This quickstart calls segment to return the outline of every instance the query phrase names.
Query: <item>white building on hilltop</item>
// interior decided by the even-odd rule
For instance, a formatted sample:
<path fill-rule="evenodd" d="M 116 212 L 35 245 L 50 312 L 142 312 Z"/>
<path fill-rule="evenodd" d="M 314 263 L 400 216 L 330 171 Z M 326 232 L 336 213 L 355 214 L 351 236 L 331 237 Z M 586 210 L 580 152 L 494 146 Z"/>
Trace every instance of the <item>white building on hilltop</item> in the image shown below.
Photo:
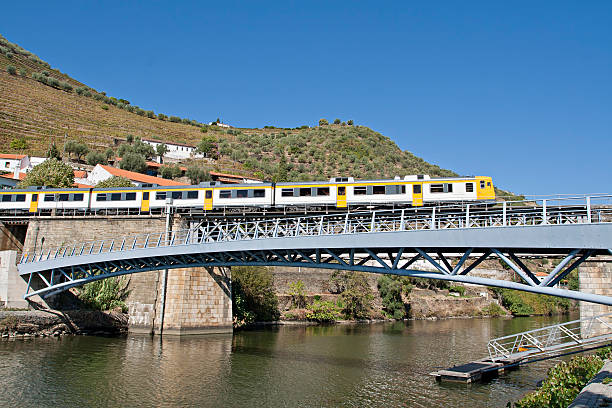
<path fill-rule="evenodd" d="M 187 159 L 192 157 L 197 158 L 203 158 L 204 156 L 196 152 L 196 147 L 192 145 L 185 144 L 177 142 L 165 142 L 148 139 L 142 139 L 142 142 L 151 145 L 155 150 L 158 145 L 165 144 L 168 150 L 164 157 L 175 159 Z"/>

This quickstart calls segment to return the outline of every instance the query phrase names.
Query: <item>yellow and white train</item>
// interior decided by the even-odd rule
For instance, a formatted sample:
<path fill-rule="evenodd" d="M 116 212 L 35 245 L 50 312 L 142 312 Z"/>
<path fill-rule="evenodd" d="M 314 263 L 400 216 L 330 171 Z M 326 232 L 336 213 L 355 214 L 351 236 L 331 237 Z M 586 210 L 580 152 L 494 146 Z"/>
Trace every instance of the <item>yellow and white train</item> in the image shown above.
<path fill-rule="evenodd" d="M 43 187 L 11 190 L 0 190 L 0 213 L 55 213 L 68 210 L 94 213 L 109 210 L 135 210 L 141 214 L 162 209 L 168 204 L 178 211 L 197 209 L 205 211 L 223 211 L 236 208 L 249 210 L 298 208 L 315 209 L 329 208 L 344 209 L 399 207 L 418 207 L 426 204 L 494 200 L 495 194 L 491 176 L 433 178 L 427 175 L 413 175 L 402 178 L 375 180 L 356 180 L 351 177 L 336 177 L 324 182 L 295 182 L 232 184 L 221 184 L 217 182 L 208 182 L 193 186 L 110 188 L 88 188 L 60 189 Z"/>

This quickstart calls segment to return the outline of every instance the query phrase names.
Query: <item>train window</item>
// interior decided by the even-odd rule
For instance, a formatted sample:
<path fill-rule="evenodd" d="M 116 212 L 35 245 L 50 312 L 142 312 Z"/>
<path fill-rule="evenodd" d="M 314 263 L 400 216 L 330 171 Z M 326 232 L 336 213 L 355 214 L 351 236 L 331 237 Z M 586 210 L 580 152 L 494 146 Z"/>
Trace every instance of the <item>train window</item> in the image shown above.
<path fill-rule="evenodd" d="M 248 196 L 248 190 L 237 190 L 236 193 L 236 197 L 239 198 L 247 198 Z"/>
<path fill-rule="evenodd" d="M 199 192 L 197 191 L 188 191 L 187 194 L 187 199 L 197 199 L 199 194 Z"/>
<path fill-rule="evenodd" d="M 107 201 L 107 194 L 105 193 L 98 193 L 96 196 L 96 201 Z"/>
<path fill-rule="evenodd" d="M 83 201 L 84 197 L 84 194 L 82 193 L 75 193 L 73 196 L 73 201 Z"/>
<path fill-rule="evenodd" d="M 485 181 L 481 180 L 480 183 L 480 188 L 483 189 L 485 188 Z"/>
<path fill-rule="evenodd" d="M 213 194 L 212 190 L 206 190 L 205 193 L 205 198 L 208 199 L 212 199 L 213 195 Z M 231 192 L 230 195 L 231 197 Z"/>
<path fill-rule="evenodd" d="M 255 189 L 253 192 L 253 196 L 259 198 L 265 197 L 265 190 L 263 189 Z"/>
<path fill-rule="evenodd" d="M 281 196 L 284 197 L 293 197 L 294 195 L 294 190 L 291 188 L 283 188 L 281 191 Z"/>
<path fill-rule="evenodd" d="M 330 191 L 329 187 L 318 187 L 317 190 L 317 196 L 328 196 L 330 195 Z"/>
<path fill-rule="evenodd" d="M 449 183 L 445 185 L 446 189 L 445 193 L 446 192 L 451 193 L 453 192 L 453 184 L 451 183 Z"/>
<path fill-rule="evenodd" d="M 129 201 L 133 201 L 136 200 L 136 193 L 134 192 L 130 192 L 125 194 L 125 200 Z"/>
<path fill-rule="evenodd" d="M 34 202 L 37 202 L 38 200 L 38 194 L 34 194 L 32 196 L 32 200 L 30 201 Z"/>
<path fill-rule="evenodd" d="M 45 194 L 44 199 L 45 202 L 51 202 L 55 201 L 55 195 L 53 194 Z"/>
<path fill-rule="evenodd" d="M 311 188 L 309 187 L 305 188 L 300 188 L 299 191 L 299 196 L 302 197 L 307 196 L 311 196 L 312 194 Z"/>
<path fill-rule="evenodd" d="M 59 194 L 59 198 L 58 201 L 63 201 L 61 202 L 68 201 L 69 201 L 69 194 L 61 193 L 63 194 Z"/>
<path fill-rule="evenodd" d="M 111 193 L 110 196 L 110 201 L 121 201 L 121 193 Z"/>
<path fill-rule="evenodd" d="M 143 192 L 143 197 L 142 195 L 143 200 L 149 200 L 150 193 L 148 192 Z"/>
<path fill-rule="evenodd" d="M 166 192 L 156 192 L 155 199 L 158 200 L 165 200 L 166 198 Z"/>
<path fill-rule="evenodd" d="M 6 195 L 2 195 L 2 202 L 10 202 L 12 197 L 11 196 L 10 194 L 4 194 Z"/>
<path fill-rule="evenodd" d="M 356 186 L 353 191 L 354 193 L 354 195 L 366 195 L 367 193 L 367 187 L 365 186 Z"/>
<path fill-rule="evenodd" d="M 338 187 L 337 191 L 338 195 L 342 196 L 346 195 L 346 187 L 342 186 L 340 187 Z"/>
<path fill-rule="evenodd" d="M 474 191 L 474 187 L 473 183 L 466 183 L 466 192 L 472 192 Z"/>
<path fill-rule="evenodd" d="M 373 194 L 385 194 L 386 190 L 385 186 L 373 186 Z"/>
<path fill-rule="evenodd" d="M 487 182 L 487 186 L 490 187 L 491 187 L 491 182 Z"/>
<path fill-rule="evenodd" d="M 413 186 L 413 194 L 421 194 L 422 190 L 422 186 L 420 184 L 416 184 L 414 185 Z"/>
<path fill-rule="evenodd" d="M 431 184 L 430 187 L 430 193 L 443 193 L 444 191 L 444 185 L 442 184 Z"/>
<path fill-rule="evenodd" d="M 25 202 L 26 198 L 25 194 L 18 194 L 20 195 L 16 195 L 16 201 L 19 202 Z"/>
<path fill-rule="evenodd" d="M 226 199 L 231 198 L 231 190 L 221 190 L 219 193 L 219 198 L 223 198 Z M 208 193 L 210 190 L 206 192 Z"/>
<path fill-rule="evenodd" d="M 172 191 L 171 193 L 171 197 L 176 200 L 178 200 L 182 199 L 182 192 L 180 191 Z"/>

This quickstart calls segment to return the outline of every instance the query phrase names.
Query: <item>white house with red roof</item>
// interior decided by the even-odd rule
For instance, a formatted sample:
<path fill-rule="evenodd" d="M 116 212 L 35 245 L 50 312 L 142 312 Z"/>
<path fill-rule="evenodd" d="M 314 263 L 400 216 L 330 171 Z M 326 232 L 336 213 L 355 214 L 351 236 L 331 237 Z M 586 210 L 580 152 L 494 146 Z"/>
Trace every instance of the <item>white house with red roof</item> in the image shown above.
<path fill-rule="evenodd" d="M 150 145 L 155 149 L 161 144 L 165 144 L 168 150 L 164 157 L 175 159 L 185 159 L 193 157 L 196 158 L 200 158 L 204 157 L 202 154 L 196 153 L 196 146 L 191 145 L 178 142 L 166 142 L 149 139 L 142 139 L 142 143 L 143 142 Z"/>
<path fill-rule="evenodd" d="M 27 155 L 17 154 L 0 154 L 0 170 L 15 173 L 17 170 L 18 172 L 25 171 L 30 167 L 30 160 Z"/>

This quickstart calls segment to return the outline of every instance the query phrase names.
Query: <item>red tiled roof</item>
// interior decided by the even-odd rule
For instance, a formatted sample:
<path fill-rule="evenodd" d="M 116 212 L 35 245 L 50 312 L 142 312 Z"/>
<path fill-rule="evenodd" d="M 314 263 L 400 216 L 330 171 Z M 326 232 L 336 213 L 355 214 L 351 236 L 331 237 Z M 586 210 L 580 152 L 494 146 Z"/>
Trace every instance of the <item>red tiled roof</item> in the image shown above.
<path fill-rule="evenodd" d="M 128 179 L 142 183 L 155 184 L 162 186 L 183 186 L 188 184 L 175 181 L 152 176 L 146 175 L 117 168 L 105 165 L 98 165 L 111 174 L 115 176 L 128 178 Z"/>
<path fill-rule="evenodd" d="M 0 159 L 18 159 L 20 160 L 27 156 L 26 155 L 14 154 L 0 154 Z"/>
<path fill-rule="evenodd" d="M 85 184 L 75 183 L 72 185 L 77 188 L 92 188 L 93 186 Z"/>
<path fill-rule="evenodd" d="M 152 168 L 158 169 L 165 165 L 164 164 L 156 163 L 157 162 L 146 161 L 146 163 L 147 167 Z M 179 167 L 182 171 L 186 171 L 187 169 L 187 168 L 183 166 L 179 166 Z M 167 163 L 167 165 L 170 165 L 172 163 Z"/>
<path fill-rule="evenodd" d="M 7 179 L 20 180 L 20 181 L 24 179 L 27 176 L 25 175 L 27 174 L 19 172 L 21 173 L 18 173 L 18 179 L 14 178 L 14 174 L 12 173 L 4 174 L 0 175 L 0 177 L 6 178 Z"/>
<path fill-rule="evenodd" d="M 83 170 L 74 170 L 74 177 L 77 178 L 86 178 L 87 176 L 87 172 Z"/>
<path fill-rule="evenodd" d="M 258 179 L 251 177 L 244 176 L 218 172 L 210 171 L 209 174 L 216 177 L 223 178 L 242 179 L 258 180 Z"/>

